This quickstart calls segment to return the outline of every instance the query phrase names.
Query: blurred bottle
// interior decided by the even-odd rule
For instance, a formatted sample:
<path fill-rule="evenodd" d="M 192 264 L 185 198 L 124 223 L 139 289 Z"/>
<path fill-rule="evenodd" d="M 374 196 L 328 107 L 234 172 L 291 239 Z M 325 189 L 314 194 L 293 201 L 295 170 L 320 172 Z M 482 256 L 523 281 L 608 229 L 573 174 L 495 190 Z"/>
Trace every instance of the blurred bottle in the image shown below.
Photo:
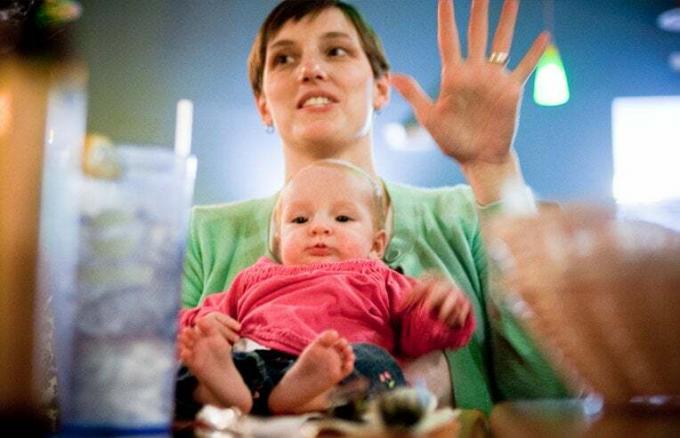
<path fill-rule="evenodd" d="M 47 299 L 38 294 L 38 247 L 40 224 L 41 185 L 46 144 L 61 134 L 61 128 L 72 131 L 74 126 L 85 121 L 61 117 L 54 110 L 54 91 L 76 74 L 76 83 L 84 84 L 82 69 L 75 68 L 69 41 L 70 30 L 68 24 L 80 16 L 80 7 L 75 1 L 47 0 L 0 0 L 0 365 L 0 431 L 0 435 L 19 436 L 45 434 L 50 427 L 40 394 L 45 389 L 38 377 L 50 360 L 44 348 L 46 330 L 42 316 L 47 310 Z M 48 118 L 53 122 L 48 130 Z"/>

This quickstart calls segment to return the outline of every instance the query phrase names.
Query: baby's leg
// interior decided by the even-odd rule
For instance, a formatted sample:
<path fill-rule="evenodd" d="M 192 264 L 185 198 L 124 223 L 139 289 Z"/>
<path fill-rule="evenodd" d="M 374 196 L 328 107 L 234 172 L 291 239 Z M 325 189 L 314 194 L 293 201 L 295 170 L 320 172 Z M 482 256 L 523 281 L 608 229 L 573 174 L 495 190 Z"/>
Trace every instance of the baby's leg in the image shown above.
<path fill-rule="evenodd" d="M 335 385 L 352 372 L 355 358 L 350 346 L 345 338 L 341 338 L 335 330 L 326 330 L 307 346 L 295 363 L 271 392 L 268 403 L 272 413 L 281 413 L 296 414 L 327 409 L 329 405 L 328 394 Z"/>
<path fill-rule="evenodd" d="M 193 330 L 184 330 L 180 336 L 181 351 L 181 359 L 196 377 L 200 383 L 194 394 L 195 399 L 203 403 L 208 403 L 226 407 L 237 407 L 244 413 L 250 412 L 252 405 L 252 398 L 249 390 L 235 366 L 232 357 L 232 348 L 228 341 L 216 330 L 211 330 L 207 333 L 201 334 Z"/>

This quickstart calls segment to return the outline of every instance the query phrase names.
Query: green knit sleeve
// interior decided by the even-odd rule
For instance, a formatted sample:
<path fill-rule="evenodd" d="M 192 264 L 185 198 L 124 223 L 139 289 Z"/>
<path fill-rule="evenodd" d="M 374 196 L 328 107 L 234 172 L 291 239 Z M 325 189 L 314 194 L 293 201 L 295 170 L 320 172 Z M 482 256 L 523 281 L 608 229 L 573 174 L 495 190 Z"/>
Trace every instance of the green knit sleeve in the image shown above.
<path fill-rule="evenodd" d="M 200 249 L 199 240 L 197 234 L 197 218 L 196 220 L 197 210 L 194 206 L 191 215 L 188 238 L 186 248 L 182 281 L 182 290 L 181 294 L 182 304 L 183 308 L 192 308 L 198 305 L 202 294 L 203 286 L 203 278 L 201 264 Z"/>

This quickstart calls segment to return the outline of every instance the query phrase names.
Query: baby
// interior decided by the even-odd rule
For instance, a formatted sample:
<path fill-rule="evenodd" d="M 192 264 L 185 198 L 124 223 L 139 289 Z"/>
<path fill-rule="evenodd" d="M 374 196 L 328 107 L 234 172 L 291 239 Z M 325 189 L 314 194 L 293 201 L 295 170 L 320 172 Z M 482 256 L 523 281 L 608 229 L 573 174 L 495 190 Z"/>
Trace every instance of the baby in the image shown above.
<path fill-rule="evenodd" d="M 468 342 L 474 329 L 474 317 L 467 297 L 453 283 L 431 276 L 416 281 L 393 270 L 381 261 L 387 240 L 382 189 L 367 173 L 352 164 L 337 160 L 322 160 L 300 170 L 281 192 L 274 214 L 273 252 L 279 261 L 264 257 L 238 275 L 228 291 L 211 295 L 198 308 L 182 310 L 180 317 L 179 355 L 195 379 L 190 391 L 177 389 L 198 401 L 260 414 L 301 413 L 323 410 L 330 406 L 329 395 L 335 386 L 360 376 L 368 379 L 372 391 L 404 385 L 405 381 L 395 357 L 416 357 L 436 350 L 461 347 Z M 247 345 L 246 351 L 235 351 L 235 345 Z"/>

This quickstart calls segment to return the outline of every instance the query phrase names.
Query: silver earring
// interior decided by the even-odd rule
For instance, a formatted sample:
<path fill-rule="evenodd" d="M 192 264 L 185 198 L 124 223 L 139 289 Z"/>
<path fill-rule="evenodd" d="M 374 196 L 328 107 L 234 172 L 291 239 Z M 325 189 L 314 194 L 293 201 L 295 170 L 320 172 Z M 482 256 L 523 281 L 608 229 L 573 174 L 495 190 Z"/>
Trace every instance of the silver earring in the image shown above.
<path fill-rule="evenodd" d="M 274 133 L 275 129 L 273 124 L 267 124 L 265 130 L 267 134 L 271 134 Z"/>

